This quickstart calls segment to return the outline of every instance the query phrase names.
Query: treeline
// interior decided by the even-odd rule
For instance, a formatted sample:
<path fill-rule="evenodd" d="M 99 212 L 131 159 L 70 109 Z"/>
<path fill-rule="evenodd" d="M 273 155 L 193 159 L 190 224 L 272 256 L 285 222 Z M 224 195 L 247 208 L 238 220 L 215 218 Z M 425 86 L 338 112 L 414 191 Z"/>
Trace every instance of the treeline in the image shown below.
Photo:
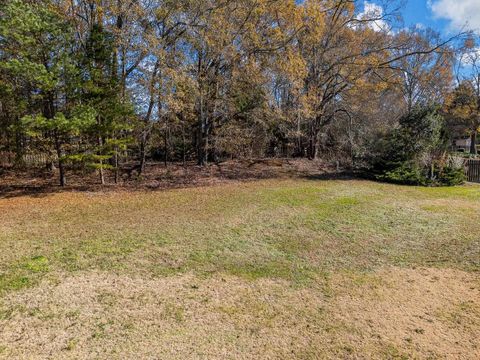
<path fill-rule="evenodd" d="M 330 157 L 352 165 L 369 163 L 373 169 L 392 144 L 387 141 L 409 116 L 426 107 L 450 119 L 450 138 L 454 131 L 471 135 L 474 143 L 479 124 L 480 86 L 474 81 L 454 81 L 460 67 L 476 65 L 474 40 L 462 43 L 464 51 L 460 58 L 451 39 L 444 41 L 432 30 L 416 28 L 406 29 L 400 25 L 394 2 L 381 7 L 349 0 L 208 0 L 2 0 L 0 4 L 0 153 L 14 153 L 16 167 L 21 167 L 25 154 L 41 154 L 49 159 L 45 165 L 51 169 L 58 167 L 60 184 L 65 185 L 68 170 L 88 168 L 98 171 L 101 182 L 105 183 L 105 171 L 113 172 L 118 182 L 122 163 L 135 163 L 141 176 L 148 159 L 167 161 L 195 161 L 201 165 L 236 157 L 280 156 L 317 158 Z M 454 92 L 454 83 L 460 84 Z"/>

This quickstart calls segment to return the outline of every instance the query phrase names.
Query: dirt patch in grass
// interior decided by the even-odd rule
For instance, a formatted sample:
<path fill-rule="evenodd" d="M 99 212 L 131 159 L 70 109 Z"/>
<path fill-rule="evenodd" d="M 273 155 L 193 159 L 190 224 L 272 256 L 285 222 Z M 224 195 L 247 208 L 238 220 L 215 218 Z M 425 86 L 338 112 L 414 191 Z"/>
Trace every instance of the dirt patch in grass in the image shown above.
<path fill-rule="evenodd" d="M 190 274 L 159 278 L 134 277 L 98 272 L 84 272 L 73 275 L 57 274 L 57 279 L 44 280 L 38 287 L 9 294 L 3 301 L 0 314 L 2 333 L 0 337 L 0 356 L 11 359 L 36 358 L 66 358 L 87 359 L 138 358 L 283 359 L 360 358 L 450 358 L 475 359 L 480 356 L 480 291 L 478 274 L 456 270 L 423 268 L 413 269 L 386 268 L 366 273 L 341 272 L 322 279 L 308 287 L 296 287 L 283 280 L 262 279 L 251 281 L 229 275 L 203 278 Z"/>

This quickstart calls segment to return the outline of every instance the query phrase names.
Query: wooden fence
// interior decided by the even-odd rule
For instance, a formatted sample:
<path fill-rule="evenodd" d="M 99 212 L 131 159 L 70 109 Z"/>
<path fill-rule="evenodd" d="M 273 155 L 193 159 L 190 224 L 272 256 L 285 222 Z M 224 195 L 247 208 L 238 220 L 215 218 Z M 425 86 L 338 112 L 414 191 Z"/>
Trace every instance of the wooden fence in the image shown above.
<path fill-rule="evenodd" d="M 480 159 L 471 159 L 466 161 L 466 170 L 467 180 L 470 182 L 475 182 L 480 183 Z"/>
<path fill-rule="evenodd" d="M 48 154 L 42 153 L 38 153 L 36 154 L 24 154 L 22 157 L 22 161 L 25 166 L 30 167 L 34 167 L 38 168 L 43 167 L 48 163 L 46 162 L 54 160 L 55 162 L 59 159 L 53 155 L 49 156 Z M 13 166 L 15 162 L 15 154 L 11 152 L 0 152 L 0 166 L 5 168 Z"/>

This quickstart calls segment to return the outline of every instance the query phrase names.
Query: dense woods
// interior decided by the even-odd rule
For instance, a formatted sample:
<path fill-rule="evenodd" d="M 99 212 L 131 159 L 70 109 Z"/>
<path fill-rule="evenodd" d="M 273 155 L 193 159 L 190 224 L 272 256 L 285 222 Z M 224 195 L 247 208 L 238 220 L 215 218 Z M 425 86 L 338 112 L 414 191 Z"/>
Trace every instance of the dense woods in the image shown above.
<path fill-rule="evenodd" d="M 67 184 L 69 171 L 97 171 L 101 184 L 105 183 L 107 171 L 118 183 L 126 166 L 141 176 L 147 161 L 182 162 L 194 161 L 201 165 L 241 157 L 299 157 L 334 160 L 346 166 L 371 169 L 379 178 L 419 183 L 455 178 L 460 166 L 449 154 L 455 136 L 472 138 L 470 152 L 476 154 L 476 137 L 480 122 L 480 60 L 473 36 L 465 33 L 446 40 L 430 29 L 406 28 L 402 25 L 396 2 L 387 2 L 382 6 L 349 0 L 205 0 L 1 0 L 0 5 L 0 151 L 7 164 L 22 169 L 27 155 L 40 155 L 47 170 L 57 173 L 61 185 Z"/>

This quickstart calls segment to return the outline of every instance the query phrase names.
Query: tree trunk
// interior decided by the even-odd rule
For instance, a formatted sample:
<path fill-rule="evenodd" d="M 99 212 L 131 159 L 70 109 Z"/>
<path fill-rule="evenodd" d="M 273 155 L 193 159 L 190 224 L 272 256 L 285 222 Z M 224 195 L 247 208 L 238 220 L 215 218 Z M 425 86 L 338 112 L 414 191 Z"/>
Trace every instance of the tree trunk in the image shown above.
<path fill-rule="evenodd" d="M 182 118 L 182 150 L 183 166 L 186 167 L 186 148 L 185 131 L 185 127 Z"/>
<path fill-rule="evenodd" d="M 140 148 L 140 158 L 139 173 L 139 177 L 144 173 L 146 164 L 146 149 L 148 140 L 149 140 L 151 128 L 150 119 L 152 115 L 155 103 L 154 85 L 155 85 L 158 70 L 160 65 L 158 60 L 155 65 L 150 83 L 150 89 L 149 87 L 150 95 L 150 99 L 148 108 L 147 113 L 144 120 L 145 126 L 141 139 Z"/>
<path fill-rule="evenodd" d="M 103 162 L 104 161 L 100 160 L 100 165 L 99 172 L 101 183 L 101 185 L 105 185 L 105 179 L 103 166 Z"/>
<path fill-rule="evenodd" d="M 312 141 L 314 145 L 312 160 L 317 160 L 320 156 L 320 151 L 322 147 L 320 135 L 323 122 L 323 110 L 315 119 L 312 131 L 312 137 L 313 137 Z"/>
<path fill-rule="evenodd" d="M 103 160 L 101 158 L 100 160 L 99 173 L 100 177 L 101 185 L 105 185 L 105 180 L 103 164 Z M 101 150 L 103 146 L 103 141 L 101 137 L 99 137 L 98 141 L 100 149 L 100 154 L 99 154 L 101 157 Z"/>
<path fill-rule="evenodd" d="M 196 143 L 197 149 L 197 159 L 198 165 L 203 166 L 207 165 L 208 161 L 208 125 L 204 118 L 202 119 L 197 133 L 197 139 Z"/>
<path fill-rule="evenodd" d="M 115 184 L 118 184 L 119 180 L 119 160 L 118 153 L 118 149 L 116 146 L 115 151 L 114 159 L 115 173 Z"/>
<path fill-rule="evenodd" d="M 318 131 L 312 126 L 309 136 L 309 141 L 308 158 L 311 160 L 315 160 L 318 154 L 318 148 L 317 150 L 318 144 Z"/>
<path fill-rule="evenodd" d="M 301 119 L 300 115 L 297 115 L 297 127 L 296 146 L 298 148 L 296 148 L 294 156 L 303 157 L 304 155 L 304 153 L 302 143 L 301 121 Z"/>
<path fill-rule="evenodd" d="M 207 130 L 207 122 L 205 114 L 204 101 L 204 97 L 202 93 L 200 95 L 200 103 L 199 122 L 196 145 L 197 147 L 197 159 L 198 165 L 203 166 L 207 165 L 207 159 L 208 155 L 207 150 L 208 145 L 207 138 L 208 137 Z"/>
<path fill-rule="evenodd" d="M 55 136 L 55 146 L 58 159 L 59 171 L 59 180 L 61 188 L 66 186 L 66 180 L 64 164 L 63 158 L 62 160 L 63 155 L 60 143 L 58 136 Z"/>
<path fill-rule="evenodd" d="M 140 145 L 140 157 L 139 174 L 140 176 L 144 173 L 146 164 L 146 135 L 142 135 L 142 137 Z"/>
<path fill-rule="evenodd" d="M 313 160 L 315 151 L 315 144 L 313 135 L 310 135 L 309 139 L 308 152 L 308 158 L 309 160 Z"/>
<path fill-rule="evenodd" d="M 200 126 L 198 131 L 197 132 L 197 139 L 196 143 L 197 151 L 197 165 L 202 166 L 206 165 L 205 154 L 205 142 L 204 135 L 202 130 L 202 126 Z"/>
<path fill-rule="evenodd" d="M 19 129 L 17 128 L 15 132 L 15 166 L 19 167 L 23 167 L 24 165 L 24 159 L 23 157 L 24 153 L 24 149 L 22 135 Z M 19 120 L 17 117 L 16 121 L 18 124 Z"/>
<path fill-rule="evenodd" d="M 166 168 L 168 165 L 168 150 L 169 152 L 168 143 L 168 128 L 166 123 L 165 127 L 164 136 L 164 145 L 165 149 L 164 158 L 164 164 Z"/>
<path fill-rule="evenodd" d="M 65 187 L 66 185 L 66 181 L 65 170 L 63 162 L 63 160 L 59 160 L 59 169 L 60 185 L 61 187 Z"/>
<path fill-rule="evenodd" d="M 45 165 L 45 167 L 48 172 L 53 174 L 54 173 L 56 169 L 54 161 L 51 155 L 47 158 Z"/>
<path fill-rule="evenodd" d="M 477 130 L 475 129 L 471 134 L 471 140 L 470 153 L 474 155 L 476 155 L 478 154 L 477 147 Z"/>
<path fill-rule="evenodd" d="M 319 132 L 317 132 L 315 136 L 315 147 L 314 160 L 316 160 L 320 158 L 321 140 L 319 134 Z"/>

